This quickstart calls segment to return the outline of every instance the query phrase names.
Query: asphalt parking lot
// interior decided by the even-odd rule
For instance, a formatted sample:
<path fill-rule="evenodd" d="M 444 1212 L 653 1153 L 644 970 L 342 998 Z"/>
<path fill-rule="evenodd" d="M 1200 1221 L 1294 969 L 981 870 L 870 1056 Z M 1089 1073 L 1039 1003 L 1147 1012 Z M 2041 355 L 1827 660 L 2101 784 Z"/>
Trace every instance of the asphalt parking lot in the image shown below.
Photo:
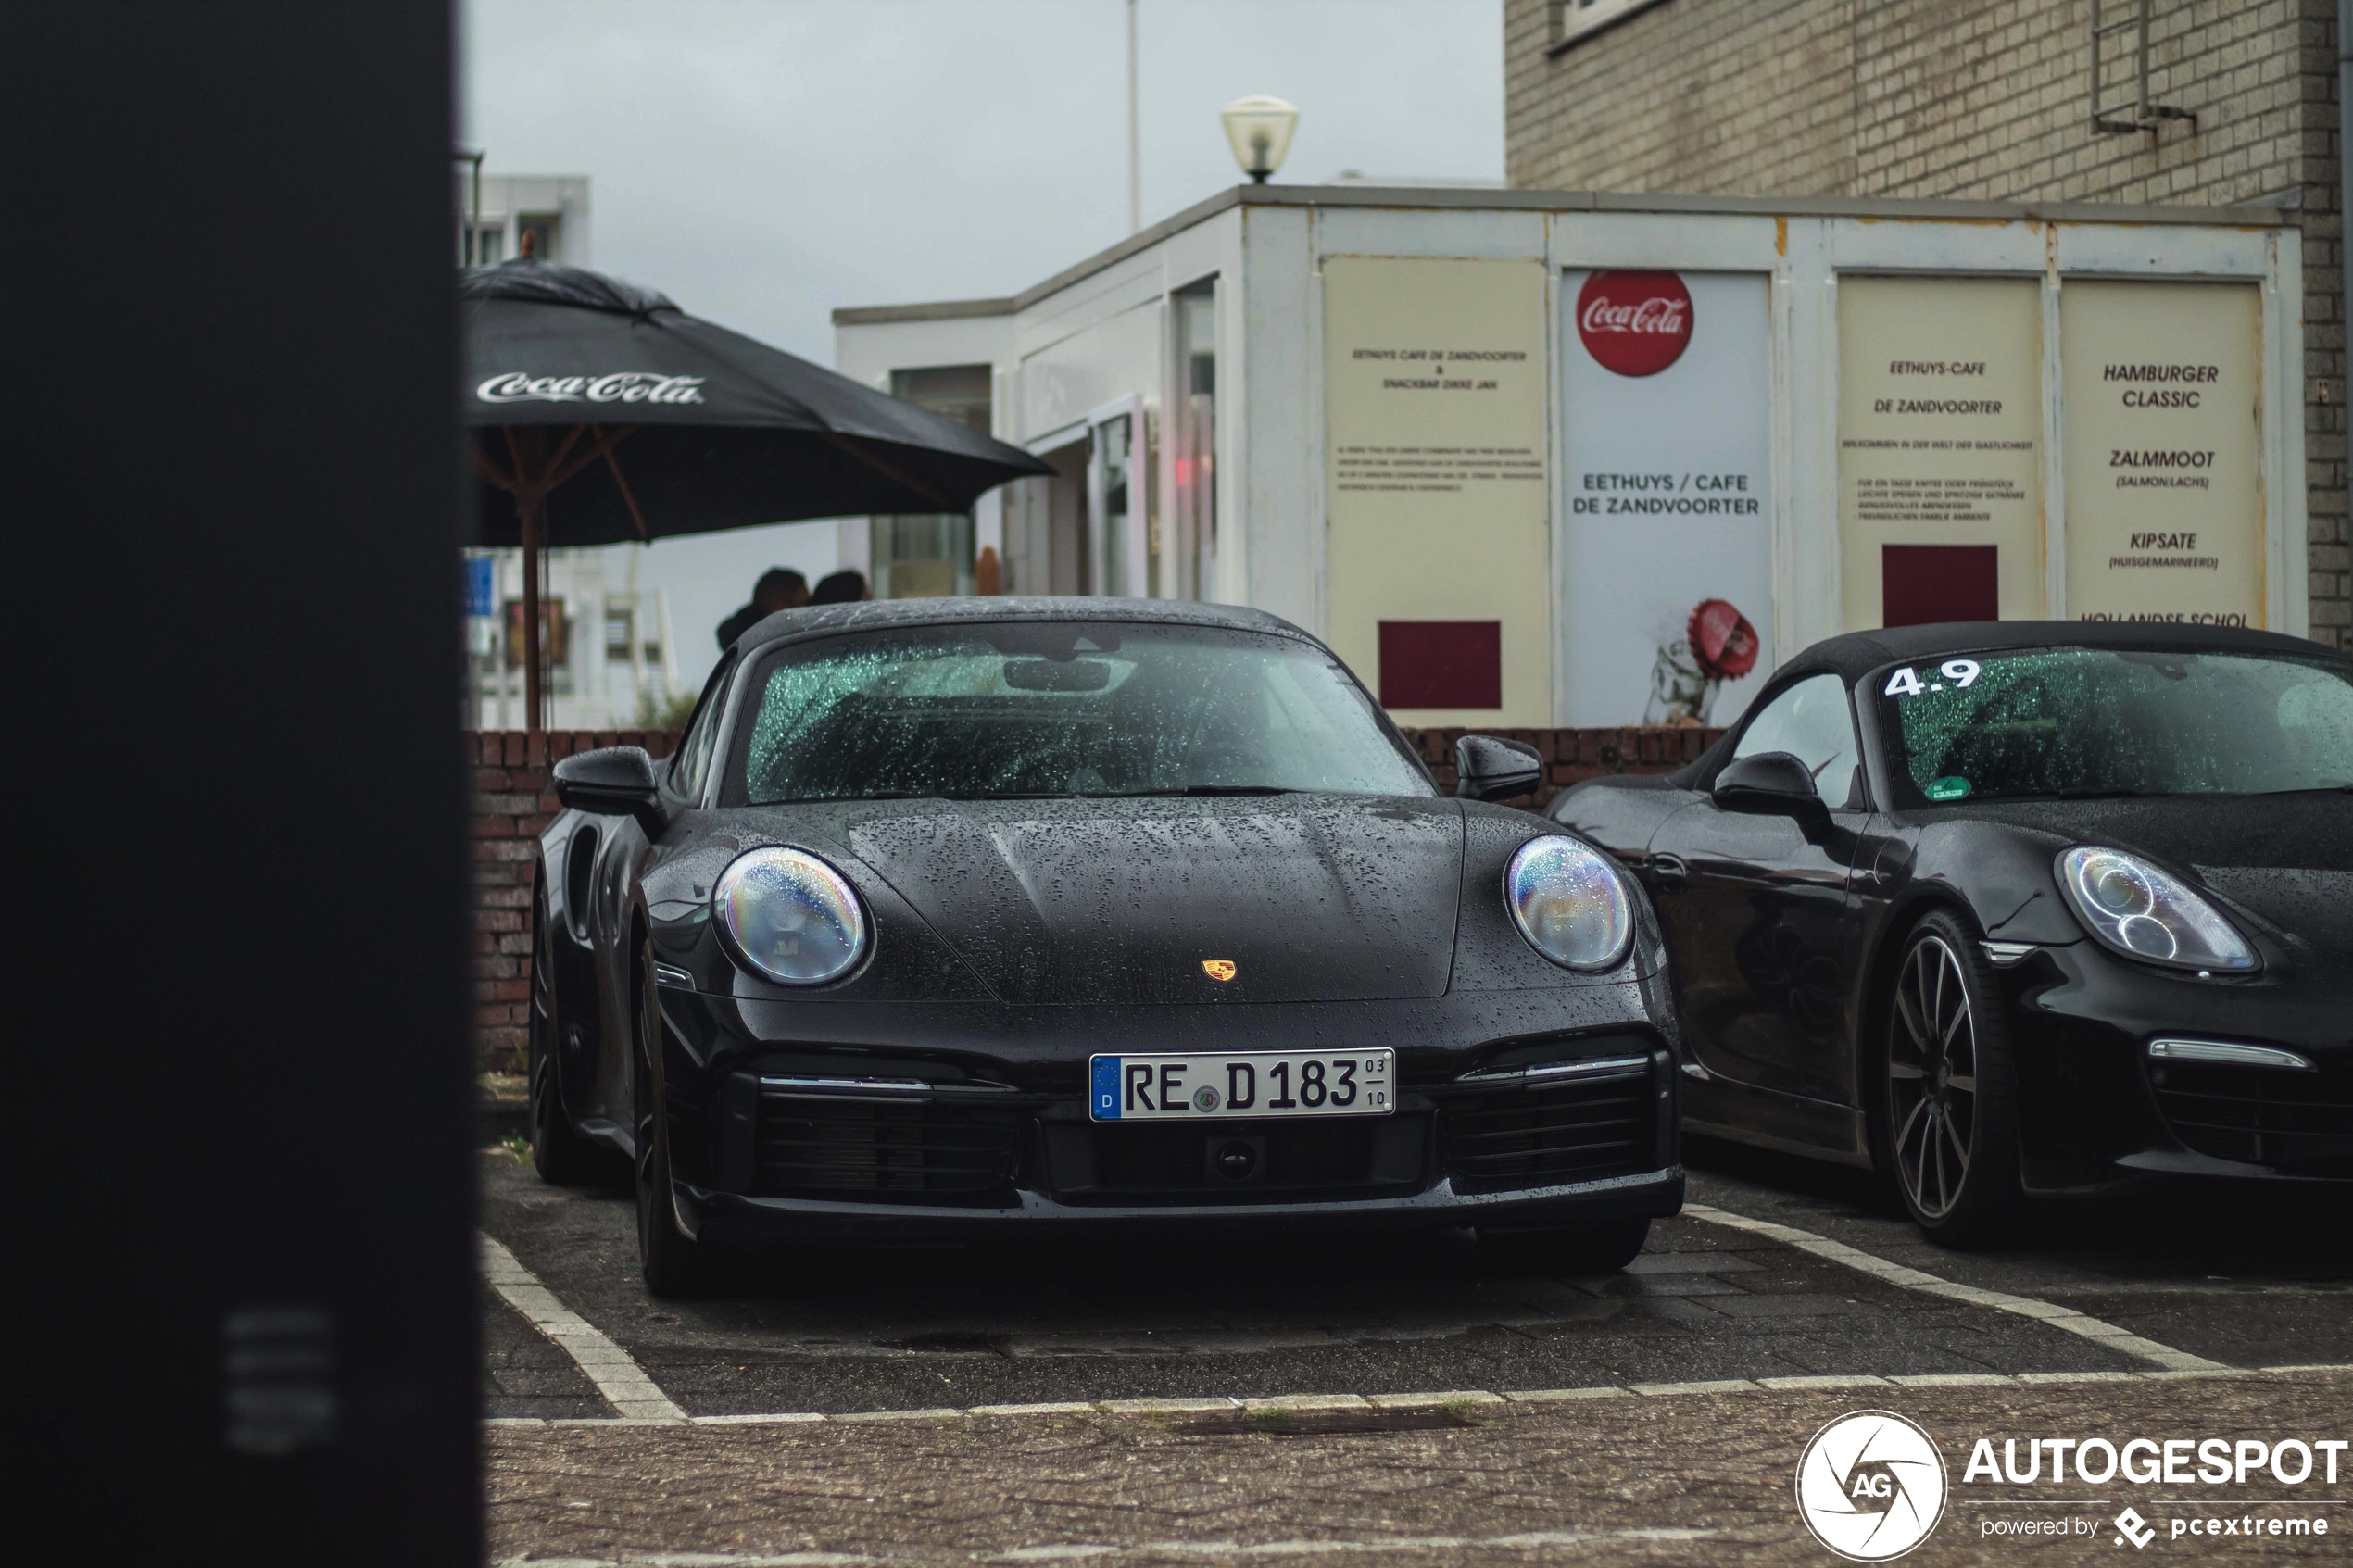
<path fill-rule="evenodd" d="M 1403 1511 L 1267 1505 L 1252 1515 L 1255 1561 L 1286 1539 L 1424 1541 L 1396 1551 L 1434 1562 L 1567 1553 L 1633 1562 L 1717 1559 L 1684 1530 L 1806 1562 L 1783 1487 L 1806 1431 L 1847 1409 L 2032 1411 L 2089 1399 L 2109 1412 L 2134 1402 L 2176 1420 L 2226 1409 L 2256 1425 L 2281 1411 L 2353 1407 L 2353 1225 L 2324 1205 L 2222 1193 L 2034 1214 L 2011 1248 L 1966 1255 L 1924 1244 L 1869 1177 L 1729 1147 L 1695 1144 L 1687 1214 L 1659 1224 L 1632 1269 L 1606 1279 L 1551 1277 L 1490 1262 L 1466 1232 L 1336 1242 L 1071 1242 L 881 1251 L 819 1249 L 761 1258 L 708 1299 L 656 1302 L 637 1282 L 632 1207 L 624 1190 L 549 1187 L 504 1149 L 484 1153 L 484 1235 L 495 1243 L 486 1306 L 495 1556 L 605 1562 L 689 1549 L 740 1562 L 959 1561 L 1076 1546 L 1183 1559 L 1238 1521 L 1232 1510 L 1169 1513 L 1166 1487 L 1111 1518 L 1023 1488 L 1070 1465 L 1104 1464 L 1184 1487 L 1251 1471 L 1196 1446 L 1213 1436 L 1255 1436 L 1295 1468 L 1355 1475 L 1356 1492 L 1422 1474 Z M 1702 1483 L 1734 1454 L 1768 1449 L 1773 1486 L 1715 1509 Z M 1664 1467 L 1690 1507 L 1629 1509 Z M 1570 1462 L 1580 1432 L 1620 1447 Z M 1537 1507 L 1525 1488 L 1550 1463 L 1555 1484 Z M 945 1481 L 995 1455 L 1002 1474 Z"/>
<path fill-rule="evenodd" d="M 1441 1232 L 1367 1241 L 1038 1243 L 968 1248 L 880 1251 L 818 1249 L 761 1259 L 724 1293 L 688 1303 L 652 1300 L 637 1280 L 632 1207 L 624 1191 L 547 1186 L 509 1153 L 484 1154 L 484 1230 L 563 1302 L 622 1348 L 688 1415 L 824 1412 L 1054 1401 L 1534 1388 L 1859 1374 L 1878 1376 L 2141 1370 L 2158 1363 L 2038 1318 L 1929 1294 L 1755 1232 L 1692 1215 L 1655 1225 L 1648 1250 L 1623 1276 L 1555 1279 L 1491 1268 L 1467 1233 Z M 1794 1228 L 1941 1279 L 2070 1310 L 2183 1355 L 2228 1367 L 2353 1363 L 2353 1226 L 2318 1205 L 2229 1196 L 2042 1214 L 2015 1248 L 1970 1255 L 1926 1245 L 1868 1177 L 1715 1145 L 1692 1149 L 1692 1206 Z M 569 1356 L 496 1294 L 485 1300 L 492 1417 L 586 1418 L 615 1413 Z"/>

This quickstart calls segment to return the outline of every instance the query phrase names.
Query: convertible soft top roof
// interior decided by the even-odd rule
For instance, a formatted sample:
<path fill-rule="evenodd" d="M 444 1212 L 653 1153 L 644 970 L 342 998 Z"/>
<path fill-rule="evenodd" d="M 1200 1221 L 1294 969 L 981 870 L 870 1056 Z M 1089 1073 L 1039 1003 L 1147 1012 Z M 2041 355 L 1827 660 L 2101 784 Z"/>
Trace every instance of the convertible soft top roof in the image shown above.
<path fill-rule="evenodd" d="M 739 639 L 747 652 L 768 645 L 850 632 L 1014 621 L 1071 621 L 1143 622 L 1221 628 L 1305 638 L 1309 635 L 1292 623 L 1266 612 L 1241 607 L 1188 601 L 1103 596 L 997 596 L 886 600 L 817 606 L 777 612 L 758 622 Z"/>
<path fill-rule="evenodd" d="M 2280 633 L 2240 628 L 2158 621 L 2005 621 L 1934 623 L 1848 633 L 1818 641 L 1792 659 L 1774 673 L 1776 684 L 1790 673 L 1828 670 L 1852 680 L 1887 663 L 1963 654 L 2051 646 L 2072 646 L 2275 654 L 2340 657 L 2325 646 Z"/>

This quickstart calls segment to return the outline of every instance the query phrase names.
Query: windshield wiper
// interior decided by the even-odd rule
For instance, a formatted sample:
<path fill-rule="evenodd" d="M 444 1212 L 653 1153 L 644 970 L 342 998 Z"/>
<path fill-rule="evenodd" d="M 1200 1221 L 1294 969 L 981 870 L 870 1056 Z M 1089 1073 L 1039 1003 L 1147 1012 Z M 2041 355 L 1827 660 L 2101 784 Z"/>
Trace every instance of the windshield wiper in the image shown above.
<path fill-rule="evenodd" d="M 1244 784 L 1196 784 L 1163 789 L 1071 791 L 990 791 L 973 793 L 928 791 L 890 791 L 863 794 L 795 797 L 760 802 L 763 805 L 846 804 L 917 799 L 950 801 L 1061 800 L 1188 797 L 1192 796 L 1270 796 L 1301 793 L 1288 786 Z"/>
<path fill-rule="evenodd" d="M 1176 787 L 1117 791 L 1077 792 L 1076 798 L 1127 798 L 1231 796 L 1267 796 L 1285 795 L 1300 792 L 1287 786 L 1251 784 L 1198 784 Z"/>

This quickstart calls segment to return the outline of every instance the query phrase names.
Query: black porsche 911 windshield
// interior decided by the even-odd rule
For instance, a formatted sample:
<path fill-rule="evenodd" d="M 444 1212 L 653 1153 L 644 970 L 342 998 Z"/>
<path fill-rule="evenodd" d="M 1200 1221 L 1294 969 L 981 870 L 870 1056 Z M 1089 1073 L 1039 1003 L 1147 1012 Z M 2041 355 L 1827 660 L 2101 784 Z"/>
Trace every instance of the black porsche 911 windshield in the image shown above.
<path fill-rule="evenodd" d="M 1428 796 L 1432 786 L 1380 724 L 1367 697 L 1328 654 L 1291 638 L 1214 628 L 1157 624 L 1023 621 L 876 632 L 788 646 L 761 673 L 748 740 L 739 747 L 740 799 L 751 804 L 834 799 L 1275 793 L 1300 791 Z"/>
<path fill-rule="evenodd" d="M 1897 772 L 1929 803 L 1994 797 L 2264 794 L 2353 787 L 2353 685 L 2341 664 L 2317 659 L 2232 653 L 2055 648 L 1924 661 L 1875 675 L 1883 734 L 1896 753 Z"/>

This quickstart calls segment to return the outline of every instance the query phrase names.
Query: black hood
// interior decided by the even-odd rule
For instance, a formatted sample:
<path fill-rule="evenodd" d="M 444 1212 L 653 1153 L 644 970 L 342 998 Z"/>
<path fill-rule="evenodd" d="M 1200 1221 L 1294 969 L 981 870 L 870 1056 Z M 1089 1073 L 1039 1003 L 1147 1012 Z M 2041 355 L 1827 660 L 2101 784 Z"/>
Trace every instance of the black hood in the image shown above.
<path fill-rule="evenodd" d="M 2252 797 L 2196 796 L 2064 801 L 1991 802 L 1960 809 L 1954 814 L 2039 830 L 2054 836 L 2053 851 L 2080 843 L 2138 851 L 2189 873 L 2207 887 L 2273 925 L 2324 950 L 2353 956 L 2353 797 L 2334 790 Z"/>
<path fill-rule="evenodd" d="M 1300 795 L 1265 797 L 886 802 L 841 812 L 829 825 L 863 863 L 885 878 L 1002 1000 L 1021 1004 L 1294 1002 L 1437 997 L 1448 989 L 1464 845 L 1461 808 L 1452 800 Z M 1222 960 L 1236 966 L 1231 981 L 1211 979 L 1202 962 Z"/>

